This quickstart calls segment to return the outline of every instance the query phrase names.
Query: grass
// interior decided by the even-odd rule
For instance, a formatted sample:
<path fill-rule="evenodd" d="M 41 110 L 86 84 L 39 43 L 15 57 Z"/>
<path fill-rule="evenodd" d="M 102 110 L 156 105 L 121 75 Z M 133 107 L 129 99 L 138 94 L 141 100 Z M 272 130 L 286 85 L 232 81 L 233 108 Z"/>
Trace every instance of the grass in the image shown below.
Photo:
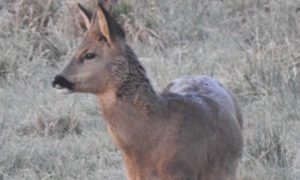
<path fill-rule="evenodd" d="M 203 1 L 193 0 L 187 1 L 169 0 L 161 1 L 157 0 L 149 1 L 124 0 L 115 7 L 114 15 L 127 31 L 128 42 L 133 48 L 146 68 L 155 88 L 160 91 L 173 79 L 186 75 L 209 75 L 218 79 L 236 93 L 241 103 L 245 120 L 244 135 L 245 142 L 244 155 L 239 167 L 238 179 L 243 180 L 261 179 L 284 180 L 300 180 L 300 50 L 300 3 L 296 0 L 253 0 Z M 68 96 L 62 96 L 55 93 L 51 86 L 52 79 L 68 61 L 81 40 L 83 33 L 72 18 L 71 1 L 45 0 L 40 1 L 18 0 L 2 0 L 0 4 L 0 179 L 124 179 L 125 175 L 120 154 L 110 140 L 95 99 L 92 95 L 75 94 Z M 92 9 L 92 1 L 80 0 Z"/>

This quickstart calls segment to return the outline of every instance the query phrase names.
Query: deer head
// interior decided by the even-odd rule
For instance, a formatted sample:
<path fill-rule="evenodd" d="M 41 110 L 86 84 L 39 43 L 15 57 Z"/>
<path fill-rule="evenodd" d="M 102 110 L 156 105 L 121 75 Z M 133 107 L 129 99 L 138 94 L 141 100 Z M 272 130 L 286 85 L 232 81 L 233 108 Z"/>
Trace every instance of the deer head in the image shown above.
<path fill-rule="evenodd" d="M 52 84 L 56 89 L 65 94 L 73 92 L 83 92 L 97 94 L 103 93 L 109 89 L 115 88 L 126 75 L 128 68 L 126 58 L 123 58 L 126 50 L 126 43 L 124 30 L 121 27 L 108 12 L 101 2 L 99 3 L 95 13 L 91 13 L 84 8 L 81 4 L 77 4 L 83 18 L 87 29 L 86 35 L 81 44 L 74 54 L 74 55 L 70 62 L 60 74 L 56 76 Z"/>

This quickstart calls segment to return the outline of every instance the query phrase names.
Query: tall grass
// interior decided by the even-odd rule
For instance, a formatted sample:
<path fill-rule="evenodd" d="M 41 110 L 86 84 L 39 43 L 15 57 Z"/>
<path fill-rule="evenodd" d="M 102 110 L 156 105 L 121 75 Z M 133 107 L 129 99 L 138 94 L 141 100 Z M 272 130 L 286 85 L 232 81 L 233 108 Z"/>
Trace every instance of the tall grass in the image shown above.
<path fill-rule="evenodd" d="M 186 75 L 210 75 L 220 80 L 236 93 L 241 103 L 245 120 L 244 133 L 245 144 L 244 155 L 239 167 L 238 179 L 253 179 L 296 180 L 300 179 L 300 51 L 300 3 L 296 0 L 231 0 L 227 1 L 213 0 L 194 0 L 184 1 L 172 0 L 158 1 L 120 0 L 113 13 L 126 30 L 128 43 L 133 47 L 148 72 L 156 89 L 160 91 L 173 79 Z M 83 36 L 83 32 L 76 26 L 75 15 L 70 1 L 46 0 L 5 0 L 0 3 L 0 179 L 124 179 L 120 154 L 112 144 L 107 133 L 94 96 L 77 94 L 68 96 L 62 96 L 55 93 L 51 86 L 52 79 L 68 61 Z M 93 0 L 80 0 L 93 10 Z"/>

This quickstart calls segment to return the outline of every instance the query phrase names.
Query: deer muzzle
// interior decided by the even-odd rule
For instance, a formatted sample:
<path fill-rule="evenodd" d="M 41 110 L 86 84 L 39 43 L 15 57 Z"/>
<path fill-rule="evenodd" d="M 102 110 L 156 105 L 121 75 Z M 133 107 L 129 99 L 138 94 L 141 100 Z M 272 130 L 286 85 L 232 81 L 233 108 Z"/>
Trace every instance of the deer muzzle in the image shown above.
<path fill-rule="evenodd" d="M 67 80 L 67 79 L 60 75 L 56 75 L 53 82 L 52 81 L 52 86 L 56 89 L 57 89 L 59 93 L 65 94 L 69 94 L 73 92 L 74 85 L 75 84 L 71 82 Z"/>

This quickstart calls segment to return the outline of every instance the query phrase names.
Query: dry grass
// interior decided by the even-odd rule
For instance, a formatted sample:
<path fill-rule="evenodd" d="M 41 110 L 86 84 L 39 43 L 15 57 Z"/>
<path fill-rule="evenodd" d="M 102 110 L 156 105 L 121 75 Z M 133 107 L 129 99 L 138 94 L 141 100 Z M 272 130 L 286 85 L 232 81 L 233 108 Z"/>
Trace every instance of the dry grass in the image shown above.
<path fill-rule="evenodd" d="M 300 43 L 300 3 L 296 0 L 231 0 L 227 1 L 213 0 L 194 0 L 186 1 L 172 0 L 158 1 L 121 0 L 113 14 L 123 25 L 127 32 L 129 44 L 133 47 L 147 70 L 158 92 L 171 80 L 180 76 L 208 74 L 215 77 L 235 91 L 241 102 L 245 119 L 244 135 L 245 139 L 244 156 L 240 164 L 238 179 L 249 180 L 255 179 L 294 180 L 300 179 Z M 72 18 L 74 14 L 70 1 L 46 0 L 2 0 L 0 5 L 0 179 L 124 179 L 120 154 L 110 141 L 93 96 L 77 94 L 68 96 L 62 96 L 55 93 L 50 84 L 53 77 L 67 62 L 80 41 L 82 33 L 76 26 L 76 22 Z M 93 0 L 80 0 L 93 9 Z"/>

